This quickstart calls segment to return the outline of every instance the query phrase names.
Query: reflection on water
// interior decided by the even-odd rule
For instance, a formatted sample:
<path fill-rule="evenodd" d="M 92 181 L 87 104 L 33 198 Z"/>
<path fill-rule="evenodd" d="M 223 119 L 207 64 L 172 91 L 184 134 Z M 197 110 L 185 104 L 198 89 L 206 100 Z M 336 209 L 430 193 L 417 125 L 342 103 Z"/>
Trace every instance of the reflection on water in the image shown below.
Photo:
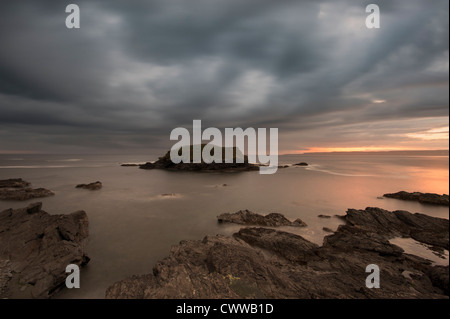
<path fill-rule="evenodd" d="M 217 223 L 216 216 L 222 213 L 247 209 L 260 213 L 278 212 L 293 220 L 299 217 L 309 225 L 305 228 L 286 228 L 320 245 L 327 234 L 322 227 L 335 230 L 342 221 L 335 217 L 325 219 L 316 217 L 321 214 L 333 216 L 345 214 L 347 208 L 362 209 L 369 206 L 375 206 L 390 210 L 404 210 L 423 213 L 448 219 L 448 208 L 390 199 L 379 199 L 382 194 L 402 190 L 441 193 L 448 193 L 448 157 L 368 155 L 297 155 L 280 157 L 280 165 L 297 163 L 303 161 L 308 162 L 311 166 L 280 169 L 273 175 L 261 175 L 257 172 L 227 173 L 169 172 L 158 170 L 141 170 L 136 167 L 120 167 L 120 163 L 140 163 L 157 158 L 145 156 L 51 156 L 21 155 L 20 167 L 10 168 L 19 164 L 14 156 L 4 156 L 0 157 L 0 179 L 20 177 L 32 183 L 34 187 L 45 187 L 55 192 L 55 196 L 42 199 L 44 210 L 53 213 L 68 213 L 82 209 L 88 213 L 90 224 L 90 240 L 87 250 L 92 260 L 86 269 L 82 270 L 81 289 L 62 291 L 57 298 L 103 298 L 107 286 L 130 275 L 149 273 L 156 261 L 168 255 L 171 246 L 185 239 L 199 240 L 208 234 L 231 234 L 239 230 L 240 225 L 222 225 Z M 96 191 L 75 189 L 76 184 L 98 181 L 103 182 L 103 189 Z M 26 206 L 29 202 L 0 202 L 0 209 Z"/>

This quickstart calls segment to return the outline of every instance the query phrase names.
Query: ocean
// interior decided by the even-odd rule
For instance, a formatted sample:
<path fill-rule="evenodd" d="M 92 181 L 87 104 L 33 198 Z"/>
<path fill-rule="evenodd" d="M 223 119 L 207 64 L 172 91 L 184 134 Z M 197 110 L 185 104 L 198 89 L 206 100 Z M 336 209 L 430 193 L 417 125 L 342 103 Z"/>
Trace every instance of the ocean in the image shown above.
<path fill-rule="evenodd" d="M 107 287 L 117 281 L 135 274 L 151 273 L 154 264 L 169 254 L 170 248 L 182 240 L 200 240 L 206 235 L 224 234 L 229 236 L 242 226 L 218 224 L 216 218 L 219 214 L 246 209 L 263 214 L 274 212 L 280 213 L 292 220 L 299 218 L 309 225 L 305 228 L 284 228 L 320 245 L 327 234 L 322 228 L 327 227 L 335 230 L 343 221 L 333 215 L 344 215 L 348 208 L 363 209 L 367 207 L 378 207 L 390 210 L 404 210 L 449 219 L 449 208 L 380 197 L 385 193 L 396 192 L 401 190 L 449 194 L 449 156 L 427 156 L 420 153 L 406 155 L 374 154 L 312 154 L 279 156 L 280 165 L 307 162 L 309 166 L 280 169 L 274 175 L 262 175 L 255 171 L 234 173 L 202 172 L 173 172 L 158 170 L 142 170 L 135 167 L 120 167 L 121 163 L 141 163 L 158 159 L 144 155 L 0 155 L 0 179 L 21 178 L 32 183 L 33 188 L 43 187 L 53 191 L 55 196 L 23 202 L 0 201 L 0 209 L 25 207 L 31 202 L 42 201 L 44 210 L 51 214 L 66 214 L 79 210 L 87 211 L 90 224 L 90 239 L 86 250 L 92 261 L 81 271 L 81 289 L 61 290 L 54 298 L 103 298 Z M 409 239 L 392 240 L 407 251 L 429 258 L 438 264 L 448 264 L 448 250 L 445 259 L 435 256 L 427 248 Z M 74 189 L 77 184 L 98 181 L 103 182 L 103 189 L 96 191 Z M 331 215 L 329 219 L 318 218 L 318 214 Z"/>

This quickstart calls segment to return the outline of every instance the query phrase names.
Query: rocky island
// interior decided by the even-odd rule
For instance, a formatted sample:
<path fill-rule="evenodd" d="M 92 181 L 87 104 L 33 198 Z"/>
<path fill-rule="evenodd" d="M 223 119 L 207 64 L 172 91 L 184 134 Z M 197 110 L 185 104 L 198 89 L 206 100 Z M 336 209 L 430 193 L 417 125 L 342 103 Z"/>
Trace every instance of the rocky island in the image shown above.
<path fill-rule="evenodd" d="M 222 163 L 205 163 L 202 159 L 201 163 L 184 163 L 182 162 L 177 164 L 173 163 L 170 157 L 170 150 L 164 156 L 159 158 L 156 162 L 148 162 L 139 166 L 140 169 L 158 169 L 173 170 L 196 171 L 226 171 L 230 172 L 249 171 L 259 170 L 260 165 L 254 164 L 248 162 L 248 156 L 242 154 L 238 148 L 233 147 L 233 163 L 225 163 L 225 147 L 222 147 Z M 191 145 L 190 147 L 191 161 L 192 162 L 192 154 L 195 146 Z M 243 156 L 243 163 L 237 163 L 236 159 Z M 201 150 L 207 145 L 202 143 Z"/>
<path fill-rule="evenodd" d="M 48 298 L 64 285 L 67 275 L 65 271 L 67 265 L 72 264 L 83 266 L 90 261 L 84 250 L 88 237 L 88 217 L 84 211 L 79 211 L 66 215 L 51 215 L 42 210 L 42 203 L 34 203 L 23 209 L 8 209 L 0 212 L 0 298 Z"/>
<path fill-rule="evenodd" d="M 30 183 L 19 178 L 14 179 L 0 180 L 0 200 L 7 200 L 22 201 L 35 198 L 40 198 L 45 197 L 52 196 L 55 194 L 48 189 L 42 188 L 38 188 L 34 189 L 30 187 Z"/>
<path fill-rule="evenodd" d="M 246 227 L 231 236 L 207 236 L 201 240 L 183 241 L 172 248 L 168 257 L 158 262 L 149 274 L 133 276 L 113 284 L 106 292 L 106 298 L 334 298 L 448 298 L 449 266 L 434 266 L 429 260 L 405 253 L 401 248 L 390 243 L 389 239 L 397 237 L 411 237 L 438 250 L 448 249 L 449 221 L 421 214 L 414 214 L 404 211 L 388 211 L 378 208 L 367 208 L 363 210 L 349 209 L 344 217 L 346 224 L 339 226 L 338 230 L 325 238 L 321 247 L 296 234 L 265 227 Z M 381 289 L 368 289 L 365 284 L 367 274 L 364 269 L 370 264 L 377 264 L 381 270 Z M 245 219 L 237 217 L 248 214 L 238 212 L 234 217 L 241 223 Z M 227 221 L 232 217 L 227 214 Z"/>

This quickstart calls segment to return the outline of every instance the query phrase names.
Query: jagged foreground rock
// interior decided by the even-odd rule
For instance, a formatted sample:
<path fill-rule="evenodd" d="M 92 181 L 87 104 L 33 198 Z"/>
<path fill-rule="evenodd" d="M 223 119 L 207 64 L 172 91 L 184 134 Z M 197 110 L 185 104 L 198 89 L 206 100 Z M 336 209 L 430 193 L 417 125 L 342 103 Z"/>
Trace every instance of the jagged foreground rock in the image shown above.
<path fill-rule="evenodd" d="M 107 289 L 106 298 L 448 298 L 448 267 L 432 266 L 430 262 L 422 258 L 404 253 L 400 247 L 390 244 L 388 239 L 398 235 L 405 236 L 435 232 L 434 246 L 441 249 L 448 247 L 448 220 L 404 212 L 390 212 L 377 208 L 368 208 L 364 210 L 349 210 L 345 217 L 347 224 L 339 227 L 336 233 L 325 238 L 323 246 L 320 247 L 295 234 L 264 228 L 244 228 L 230 237 L 224 236 L 206 236 L 202 241 L 184 241 L 172 248 L 169 256 L 156 264 L 151 274 L 131 277 L 116 283 Z M 368 274 L 364 271 L 369 264 L 377 264 L 381 271 L 381 289 L 370 289 L 365 286 L 365 281 Z M 423 236 L 417 236 L 417 240 L 422 241 Z"/>
<path fill-rule="evenodd" d="M 19 178 L 16 179 L 0 180 L 0 200 L 17 200 L 22 201 L 30 199 L 37 198 L 46 197 L 54 195 L 54 193 L 44 188 L 40 188 L 34 189 L 30 187 L 30 183 Z"/>
<path fill-rule="evenodd" d="M 50 215 L 41 209 L 42 203 L 34 203 L 23 209 L 8 209 L 0 212 L 0 298 L 48 298 L 63 285 L 68 274 L 64 273 L 68 264 L 84 265 L 90 260 L 83 251 L 88 237 L 88 217 L 84 211 L 80 211 L 67 215 Z"/>

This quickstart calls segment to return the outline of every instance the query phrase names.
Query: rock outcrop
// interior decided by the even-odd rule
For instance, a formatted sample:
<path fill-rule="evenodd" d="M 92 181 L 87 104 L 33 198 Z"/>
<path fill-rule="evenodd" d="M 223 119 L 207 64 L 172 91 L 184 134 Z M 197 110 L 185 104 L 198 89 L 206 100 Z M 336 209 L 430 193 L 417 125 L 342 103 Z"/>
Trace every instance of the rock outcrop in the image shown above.
<path fill-rule="evenodd" d="M 54 193 L 44 188 L 38 188 L 34 189 L 30 187 L 30 183 L 19 178 L 17 179 L 0 180 L 0 200 L 7 200 L 22 201 L 35 198 L 39 198 L 46 197 L 54 195 Z"/>
<path fill-rule="evenodd" d="M 431 204 L 436 205 L 449 206 L 449 195 L 445 194 L 441 195 L 433 193 L 428 193 L 414 192 L 410 193 L 405 191 L 399 191 L 401 192 L 384 194 L 383 196 L 389 198 L 393 198 L 402 200 L 417 201 L 424 204 Z"/>
<path fill-rule="evenodd" d="M 42 203 L 33 203 L 26 208 L 13 210 L 9 209 L 0 212 L 0 298 L 48 298 L 64 285 L 67 275 L 65 271 L 67 265 L 72 264 L 83 266 L 89 261 L 84 249 L 88 236 L 88 218 L 84 210 L 65 215 L 51 215 L 42 210 Z"/>
<path fill-rule="evenodd" d="M 347 224 L 341 225 L 335 233 L 326 237 L 323 245 L 319 247 L 300 236 L 287 232 L 264 228 L 245 228 L 231 236 L 207 236 L 201 241 L 183 241 L 172 248 L 169 256 L 156 264 L 151 274 L 136 276 L 117 282 L 107 289 L 106 298 L 334 298 L 448 298 L 448 267 L 434 266 L 428 260 L 412 255 L 406 254 L 401 248 L 390 243 L 389 238 L 399 235 L 408 236 L 418 231 L 430 232 L 436 229 L 438 234 L 448 237 L 448 220 L 404 212 L 389 212 L 374 207 L 365 210 L 349 210 L 345 217 Z M 381 289 L 368 289 L 365 283 L 368 275 L 365 271 L 369 264 L 379 265 Z M 443 241 L 435 244 L 447 246 Z"/>
<path fill-rule="evenodd" d="M 427 215 L 418 213 L 412 214 L 406 211 L 396 211 L 392 212 L 382 209 L 369 207 L 364 210 L 349 209 L 345 218 L 348 224 L 355 226 L 364 231 L 378 233 L 387 238 L 400 237 L 409 237 L 426 244 L 433 246 L 435 250 L 449 249 L 449 220 L 437 218 Z"/>
<path fill-rule="evenodd" d="M 86 184 L 80 184 L 75 187 L 77 188 L 81 188 L 91 190 L 98 190 L 102 188 L 102 183 L 99 181 L 97 181 L 92 183 Z"/>
<path fill-rule="evenodd" d="M 225 147 L 222 147 L 222 163 L 205 163 L 202 159 L 202 163 L 192 163 L 192 155 L 195 147 L 200 147 L 200 145 L 191 146 L 190 149 L 191 159 L 190 157 L 191 163 L 179 163 L 177 164 L 173 163 L 170 157 L 170 150 L 164 155 L 166 156 L 160 157 L 155 163 L 148 162 L 142 165 L 138 165 L 140 169 L 156 169 L 175 170 L 198 171 L 224 171 L 233 172 L 246 171 L 259 170 L 259 165 L 248 163 L 248 156 L 242 154 L 235 146 L 233 149 L 233 163 L 225 163 Z M 242 158 L 243 163 L 237 163 L 237 158 Z M 201 145 L 201 151 L 205 147 L 205 143 Z"/>
<path fill-rule="evenodd" d="M 222 214 L 217 217 L 219 223 L 232 223 L 246 225 L 264 226 L 271 227 L 284 226 L 303 227 L 308 226 L 301 219 L 297 219 L 293 222 L 290 221 L 281 214 L 277 213 L 271 213 L 265 216 L 252 212 L 248 210 L 241 210 L 235 213 L 226 213 Z"/>

